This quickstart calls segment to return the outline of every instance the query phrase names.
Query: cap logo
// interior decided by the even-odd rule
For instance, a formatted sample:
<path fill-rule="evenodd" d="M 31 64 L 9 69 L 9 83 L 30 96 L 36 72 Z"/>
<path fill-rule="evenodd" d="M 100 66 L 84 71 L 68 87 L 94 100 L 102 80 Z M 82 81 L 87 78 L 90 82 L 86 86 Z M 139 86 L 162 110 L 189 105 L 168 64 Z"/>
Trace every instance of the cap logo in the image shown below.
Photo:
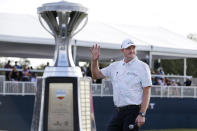
<path fill-rule="evenodd" d="M 127 39 L 123 41 L 121 45 L 121 48 L 125 48 L 129 46 L 130 45 L 136 45 L 133 43 L 134 42 L 129 39 Z"/>

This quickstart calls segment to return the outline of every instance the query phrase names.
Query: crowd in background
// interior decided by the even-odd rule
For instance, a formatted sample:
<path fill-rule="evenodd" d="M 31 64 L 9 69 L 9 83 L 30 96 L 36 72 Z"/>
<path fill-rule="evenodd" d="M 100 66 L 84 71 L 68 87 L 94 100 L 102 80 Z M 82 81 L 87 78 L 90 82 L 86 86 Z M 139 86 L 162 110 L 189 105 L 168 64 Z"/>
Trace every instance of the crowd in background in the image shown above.
<path fill-rule="evenodd" d="M 15 63 L 13 66 L 10 63 L 10 61 L 8 61 L 4 68 L 11 69 L 13 70 L 11 71 L 6 71 L 5 73 L 6 81 L 27 81 L 36 82 L 37 74 L 36 72 L 29 71 L 34 69 L 32 67 L 28 67 L 25 65 L 18 65 L 18 63 L 16 60 Z M 171 79 L 167 77 L 164 77 L 165 74 L 162 67 L 160 66 L 159 66 L 156 71 L 157 72 L 153 71 L 150 73 L 153 74 L 152 79 L 152 81 L 153 85 L 170 86 L 191 86 L 192 82 L 190 78 L 186 78 L 186 81 L 181 83 L 180 80 L 181 79 Z M 91 65 L 87 66 L 85 66 L 81 67 L 81 68 L 83 75 L 83 76 L 87 76 L 91 77 Z M 93 83 L 102 83 L 102 79 L 96 79 L 98 80 L 93 80 Z M 102 68 L 102 65 L 99 65 L 100 69 Z M 48 62 L 46 66 L 49 66 L 49 64 Z M 23 71 L 18 71 L 18 69 L 22 70 Z"/>
<path fill-rule="evenodd" d="M 12 69 L 12 71 L 6 71 L 5 73 L 5 77 L 6 81 L 27 81 L 36 82 L 37 80 L 37 73 L 35 72 L 31 72 L 29 71 L 34 69 L 32 67 L 28 67 L 25 65 L 18 65 L 18 63 L 16 60 L 14 65 L 11 65 L 11 61 L 10 60 L 6 63 L 8 64 L 5 64 L 4 68 L 8 69 Z M 23 71 L 18 71 L 19 69 Z"/>
<path fill-rule="evenodd" d="M 169 86 L 191 86 L 192 82 L 190 78 L 187 77 L 185 82 L 182 82 L 181 84 L 180 78 L 177 79 L 173 78 L 171 79 L 167 77 L 164 77 L 165 74 L 162 67 L 161 66 L 155 71 L 157 72 L 153 71 L 150 73 L 153 75 L 152 78 L 152 84 L 154 85 Z M 83 75 L 83 76 L 87 76 L 91 77 L 91 71 L 90 66 L 85 66 L 81 67 L 81 68 Z M 102 79 L 97 79 L 99 80 L 93 80 L 94 83 L 101 83 L 102 81 Z M 100 67 L 99 65 L 100 69 L 102 68 L 101 64 Z"/>
<path fill-rule="evenodd" d="M 152 75 L 156 75 L 157 76 L 152 76 L 152 81 L 153 85 L 169 86 L 191 86 L 192 82 L 190 78 L 188 77 L 186 77 L 186 81 L 183 83 L 180 82 L 180 79 L 171 79 L 167 77 L 162 76 L 162 75 L 166 75 L 165 74 L 162 67 L 159 67 L 156 72 L 152 71 L 151 73 Z"/>
<path fill-rule="evenodd" d="M 91 70 L 91 65 L 87 66 L 82 66 L 81 69 L 83 76 L 92 77 Z M 99 84 L 102 83 L 102 79 L 95 79 L 91 82 Z M 99 65 L 99 68 L 102 69 L 102 65 Z"/>

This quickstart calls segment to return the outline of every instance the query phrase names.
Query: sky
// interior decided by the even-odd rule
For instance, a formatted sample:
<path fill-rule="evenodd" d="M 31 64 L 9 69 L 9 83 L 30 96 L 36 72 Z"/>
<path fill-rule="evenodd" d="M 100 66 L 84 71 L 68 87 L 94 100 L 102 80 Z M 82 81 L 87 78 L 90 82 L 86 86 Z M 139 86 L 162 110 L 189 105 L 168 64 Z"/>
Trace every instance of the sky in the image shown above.
<path fill-rule="evenodd" d="M 98 21 L 106 23 L 123 24 L 135 25 L 150 26 L 158 26 L 166 28 L 172 31 L 186 36 L 190 33 L 197 33 L 197 19 L 196 14 L 197 10 L 196 6 L 197 4 L 197 0 L 68 0 L 71 2 L 75 2 L 80 3 L 89 9 L 89 21 Z M 14 13 L 19 14 L 26 14 L 37 15 L 37 11 L 36 8 L 40 6 L 44 3 L 55 2 L 59 0 L 0 0 L 0 12 Z"/>
<path fill-rule="evenodd" d="M 197 0 L 68 0 L 71 2 L 75 2 L 79 3 L 88 8 L 89 21 L 97 21 L 110 24 L 110 23 L 119 24 L 135 25 L 146 26 L 159 26 L 167 29 L 173 32 L 186 36 L 190 33 L 197 33 L 197 19 L 196 15 L 197 11 L 196 4 L 197 6 Z M 33 15 L 37 16 L 37 7 L 38 7 L 45 3 L 56 2 L 60 0 L 0 0 L 0 13 L 4 12 L 4 13 L 27 14 Z"/>

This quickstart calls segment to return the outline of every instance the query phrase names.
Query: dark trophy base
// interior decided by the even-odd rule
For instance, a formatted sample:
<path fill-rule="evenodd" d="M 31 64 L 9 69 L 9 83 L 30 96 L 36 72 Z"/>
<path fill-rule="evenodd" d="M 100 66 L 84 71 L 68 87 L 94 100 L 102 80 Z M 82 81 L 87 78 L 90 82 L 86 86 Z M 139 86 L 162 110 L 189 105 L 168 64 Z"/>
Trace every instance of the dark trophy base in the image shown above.
<path fill-rule="evenodd" d="M 95 125 L 91 123 L 95 123 L 93 116 L 94 116 L 93 111 L 91 108 L 92 101 L 91 96 L 91 89 L 90 87 L 91 79 L 86 78 L 82 78 L 80 73 L 77 73 L 80 68 L 78 67 L 71 67 L 66 69 L 62 67 L 47 67 L 44 74 L 44 78 L 39 80 L 38 83 L 37 92 L 35 100 L 34 113 L 32 122 L 31 131 L 81 131 L 84 129 L 89 129 L 94 128 L 95 130 Z M 66 76 L 67 73 L 71 76 Z M 56 75 L 59 74 L 59 76 Z"/>

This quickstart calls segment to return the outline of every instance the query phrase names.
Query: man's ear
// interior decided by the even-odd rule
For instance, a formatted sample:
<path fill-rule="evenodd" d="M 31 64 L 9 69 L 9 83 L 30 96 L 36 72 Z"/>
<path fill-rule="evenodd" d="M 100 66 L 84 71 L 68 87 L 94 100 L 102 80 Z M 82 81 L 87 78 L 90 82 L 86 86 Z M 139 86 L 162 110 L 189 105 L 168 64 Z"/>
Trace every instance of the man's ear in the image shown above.
<path fill-rule="evenodd" d="M 123 54 L 124 49 L 120 49 L 120 50 Z"/>

